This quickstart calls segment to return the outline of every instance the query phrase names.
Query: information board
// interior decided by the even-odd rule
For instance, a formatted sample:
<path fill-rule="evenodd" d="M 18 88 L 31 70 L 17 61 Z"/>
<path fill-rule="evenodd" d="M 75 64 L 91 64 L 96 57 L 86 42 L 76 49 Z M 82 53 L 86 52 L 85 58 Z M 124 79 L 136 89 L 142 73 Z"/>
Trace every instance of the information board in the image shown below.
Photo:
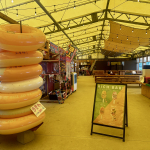
<path fill-rule="evenodd" d="M 126 89 L 127 89 L 126 85 L 116 84 L 105 84 L 97 83 L 96 86 L 95 93 L 95 97 L 93 109 L 92 126 L 91 134 L 93 131 L 93 124 L 100 125 L 104 126 L 113 127 L 125 130 L 125 123 L 127 126 L 127 100 Z M 126 124 L 125 122 L 126 120 Z"/>

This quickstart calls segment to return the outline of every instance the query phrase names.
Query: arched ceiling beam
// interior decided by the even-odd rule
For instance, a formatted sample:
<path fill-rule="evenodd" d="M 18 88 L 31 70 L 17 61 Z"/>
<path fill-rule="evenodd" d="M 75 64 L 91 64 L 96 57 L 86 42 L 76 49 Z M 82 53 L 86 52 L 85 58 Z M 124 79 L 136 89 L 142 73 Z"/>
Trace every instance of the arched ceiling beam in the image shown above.
<path fill-rule="evenodd" d="M 103 10 L 101 11 L 92 13 L 76 17 L 60 21 L 57 22 L 61 28 L 62 29 L 57 28 L 56 24 L 54 23 L 49 24 L 41 26 L 36 27 L 36 28 L 40 28 L 40 29 L 44 30 L 44 28 L 48 28 L 49 30 L 49 32 L 45 32 L 45 35 L 54 33 L 62 31 L 67 30 L 70 28 L 71 29 L 84 26 L 85 25 L 87 25 L 101 21 L 103 21 L 102 16 L 103 18 L 104 13 Z M 93 20 L 92 21 L 93 14 L 94 16 L 97 15 L 98 17 L 98 18 Z"/>
<path fill-rule="evenodd" d="M 49 14 L 49 12 L 47 10 L 42 4 L 39 0 L 35 0 L 35 1 L 47 15 L 54 23 L 57 27 L 58 30 L 62 30 L 62 32 L 63 32 L 66 37 L 70 40 L 70 43 L 71 41 L 73 45 L 76 46 L 69 36 L 68 36 L 64 30 L 63 30 L 62 29 L 58 22 L 53 18 L 51 14 Z"/>
<path fill-rule="evenodd" d="M 33 2 L 35 1 L 33 0 L 29 0 L 31 1 L 22 2 L 24 3 L 19 3 L 19 4 L 8 7 L 1 9 L 0 10 L 1 11 L 6 11 L 4 10 L 9 9 L 19 6 Z"/>
<path fill-rule="evenodd" d="M 11 24 L 17 24 L 19 23 L 6 15 L 0 12 L 0 18 Z"/>
<path fill-rule="evenodd" d="M 72 5 L 68 7 L 69 6 L 67 6 L 60 8 L 49 11 L 50 14 L 55 13 L 66 10 L 67 8 L 67 10 L 70 9 L 74 8 L 74 2 Z M 35 15 L 37 16 L 33 15 L 29 17 L 30 16 L 22 18 L 21 21 L 24 21 L 37 18 L 38 17 L 44 16 L 47 14 L 43 13 L 39 13 L 41 14 Z M 84 2 L 76 1 L 75 6 L 76 7 L 77 7 L 89 4 L 95 2 L 95 0 L 89 0 L 91 1 Z M 96 0 L 97 2 L 102 0 Z"/>

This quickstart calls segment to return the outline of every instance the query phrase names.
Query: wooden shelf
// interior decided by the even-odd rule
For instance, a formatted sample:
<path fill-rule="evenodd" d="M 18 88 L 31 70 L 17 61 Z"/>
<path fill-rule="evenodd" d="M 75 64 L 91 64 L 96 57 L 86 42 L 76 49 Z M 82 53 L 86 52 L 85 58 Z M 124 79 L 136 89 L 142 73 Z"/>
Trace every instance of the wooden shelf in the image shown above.
<path fill-rule="evenodd" d="M 54 55 L 59 55 L 61 54 L 57 54 L 55 53 L 49 52 L 49 54 Z"/>
<path fill-rule="evenodd" d="M 59 62 L 59 60 L 44 60 L 41 62 Z"/>
<path fill-rule="evenodd" d="M 48 74 L 40 74 L 43 75 L 58 75 L 60 74 L 55 74 L 52 73 Z"/>
<path fill-rule="evenodd" d="M 38 48 L 41 50 L 48 52 L 48 50 L 44 48 Z"/>

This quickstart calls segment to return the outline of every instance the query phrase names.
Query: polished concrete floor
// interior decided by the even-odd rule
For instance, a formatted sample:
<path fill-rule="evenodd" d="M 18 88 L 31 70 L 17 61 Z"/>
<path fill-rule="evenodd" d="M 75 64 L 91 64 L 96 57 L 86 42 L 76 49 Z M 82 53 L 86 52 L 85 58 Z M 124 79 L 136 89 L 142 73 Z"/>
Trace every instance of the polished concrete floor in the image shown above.
<path fill-rule="evenodd" d="M 9 135 L 5 136 L 0 134 L 0 150 L 150 150 L 150 99 L 147 98 L 141 95 L 141 88 L 137 85 L 129 85 L 127 90 L 128 104 L 128 115 L 129 127 L 126 127 L 126 138 L 125 142 L 122 142 L 122 139 L 120 139 L 99 135 L 94 134 L 90 135 L 92 115 L 94 97 L 95 87 L 94 78 L 91 76 L 79 76 L 78 83 L 78 90 L 66 99 L 64 104 L 50 103 L 43 103 L 46 108 L 46 118 L 43 125 L 35 132 L 35 140 L 25 145 L 20 144 L 16 140 L 16 135 Z M 112 132 L 115 134 L 121 135 L 123 131 L 117 130 L 115 131 L 109 130 L 105 132 Z M 107 130 L 102 128 L 101 132 Z"/>

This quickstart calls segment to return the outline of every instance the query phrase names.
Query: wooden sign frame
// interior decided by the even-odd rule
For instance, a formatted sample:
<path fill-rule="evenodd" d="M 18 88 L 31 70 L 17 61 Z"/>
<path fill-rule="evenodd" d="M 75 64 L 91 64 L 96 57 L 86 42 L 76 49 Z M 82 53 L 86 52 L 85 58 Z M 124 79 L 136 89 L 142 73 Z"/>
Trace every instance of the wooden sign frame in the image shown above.
<path fill-rule="evenodd" d="M 125 126 L 129 127 L 128 126 L 128 121 L 127 104 L 127 84 L 119 84 L 103 83 L 96 83 L 95 94 L 93 108 L 92 121 L 91 132 L 91 136 L 94 133 L 94 134 L 98 134 L 112 137 L 119 138 L 123 139 L 123 142 L 125 142 Z M 111 122 L 108 118 L 110 118 L 110 116 L 106 115 L 104 116 L 107 116 L 102 118 L 98 117 L 103 114 L 104 114 L 105 111 L 106 111 L 105 115 L 106 113 L 107 115 L 109 110 L 110 112 L 110 109 L 107 109 L 107 112 L 106 110 L 106 108 L 103 107 L 104 110 L 102 112 L 100 108 L 100 113 L 96 119 L 94 117 L 96 111 L 95 110 L 95 105 L 97 101 L 96 102 L 97 95 L 97 88 L 100 88 L 101 90 L 104 89 L 100 87 L 105 87 L 103 86 L 112 87 L 119 87 L 121 89 L 122 86 L 122 90 L 120 90 L 120 96 L 122 93 L 124 94 L 123 98 L 124 96 L 124 108 L 119 105 L 119 103 L 123 102 L 122 98 L 121 100 L 120 98 L 120 102 L 118 97 L 117 102 L 118 103 L 114 104 L 116 107 L 114 108 L 120 108 L 122 109 L 123 117 L 121 121 L 119 119 L 121 118 L 121 113 L 120 115 L 116 114 L 120 117 L 119 118 L 118 120 L 121 122 L 118 123 L 122 122 L 122 123 L 121 127 L 120 125 L 115 126 L 115 125 L 111 125 Z M 93 132 L 93 125 L 103 126 L 112 128 L 121 129 L 123 130 L 123 137 L 111 135 L 102 133 L 96 132 Z M 113 105 L 113 100 L 112 99 L 108 105 L 107 103 L 107 108 L 111 106 L 112 107 L 111 105 Z M 99 120 L 103 119 L 104 121 L 105 122 L 107 121 L 107 123 L 101 123 L 102 122 L 101 121 L 96 122 L 96 120 L 100 119 Z M 116 96 L 117 98 L 117 94 L 119 95 L 119 92 L 118 93 L 116 91 Z M 107 95 L 105 95 L 105 101 Z M 103 102 L 99 102 L 100 103 L 104 103 L 104 99 Z M 123 89 L 124 91 L 121 93 L 121 92 Z M 117 119 L 115 117 L 116 121 L 114 124 L 115 124 Z M 106 91 L 103 93 L 106 94 Z M 111 90 L 111 89 L 109 91 L 113 92 Z M 112 121 L 113 122 L 115 120 L 112 120 Z M 102 99 L 102 94 L 101 97 Z M 99 96 L 98 98 L 100 99 Z M 107 120 L 105 119 L 106 118 L 107 118 Z M 110 122 L 110 124 L 108 123 L 109 122 Z M 123 88 L 124 86 L 124 90 Z M 113 119 L 113 115 L 112 117 Z M 97 122 L 101 122 L 99 123 Z M 119 88 L 118 90 L 119 91 Z M 113 97 L 113 94 L 112 95 Z"/>

